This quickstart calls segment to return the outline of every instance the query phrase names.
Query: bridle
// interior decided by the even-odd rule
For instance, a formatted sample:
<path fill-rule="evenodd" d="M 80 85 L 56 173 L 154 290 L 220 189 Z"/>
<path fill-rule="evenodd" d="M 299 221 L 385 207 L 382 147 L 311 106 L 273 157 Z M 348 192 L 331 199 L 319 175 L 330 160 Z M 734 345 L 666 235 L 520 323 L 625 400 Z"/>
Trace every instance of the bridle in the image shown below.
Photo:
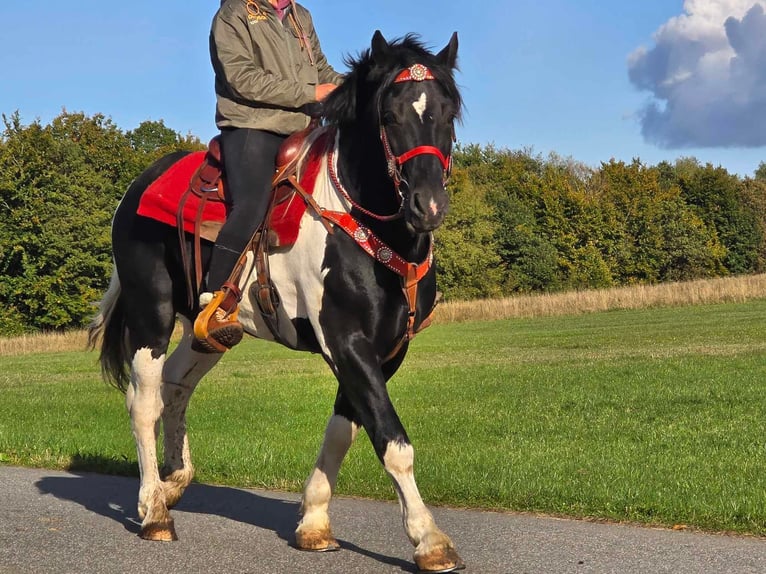
<path fill-rule="evenodd" d="M 401 188 L 402 184 L 408 183 L 402 175 L 402 170 L 405 163 L 414 158 L 421 155 L 432 155 L 437 157 L 443 170 L 442 179 L 442 184 L 446 189 L 452 169 L 452 157 L 451 153 L 446 156 L 437 147 L 424 145 L 412 148 L 399 155 L 395 155 L 390 145 L 386 129 L 380 117 L 380 109 L 378 109 L 378 119 L 380 127 L 380 136 L 386 161 L 388 174 L 394 183 L 394 187 L 400 199 L 399 207 L 396 213 L 389 215 L 382 215 L 374 213 L 364 208 L 352 199 L 338 178 L 332 153 L 328 154 L 329 174 L 334 184 L 348 202 L 364 214 L 381 221 L 388 221 L 402 217 L 406 197 Z M 418 82 L 436 80 L 429 68 L 424 65 L 416 63 L 400 72 L 394 79 L 393 84 L 413 81 Z M 451 141 L 455 140 L 454 127 Z"/>
<path fill-rule="evenodd" d="M 417 146 L 397 156 L 392 151 L 386 129 L 382 121 L 380 121 L 380 137 L 382 142 L 389 175 L 393 180 L 396 190 L 404 202 L 404 196 L 401 192 L 400 187 L 402 182 L 407 182 L 402 177 L 402 168 L 406 162 L 420 155 L 433 155 L 437 157 L 443 169 L 442 183 L 446 188 L 452 168 L 452 158 L 451 153 L 445 157 L 441 150 L 434 146 Z M 437 80 L 431 71 L 424 65 L 417 63 L 402 71 L 395 77 L 393 83 L 418 82 Z"/>

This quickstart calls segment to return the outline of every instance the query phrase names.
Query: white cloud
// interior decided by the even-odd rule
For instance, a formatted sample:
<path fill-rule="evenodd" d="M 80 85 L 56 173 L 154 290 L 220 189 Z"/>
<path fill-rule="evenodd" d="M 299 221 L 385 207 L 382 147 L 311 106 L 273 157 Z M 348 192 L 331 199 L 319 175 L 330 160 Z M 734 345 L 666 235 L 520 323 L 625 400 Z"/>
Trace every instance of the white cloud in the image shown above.
<path fill-rule="evenodd" d="M 629 79 L 638 89 L 650 92 L 651 100 L 640 112 L 642 134 L 648 142 L 667 148 L 702 147 L 766 147 L 766 0 L 685 0 L 682 14 L 672 18 L 658 29 L 653 36 L 654 44 L 651 48 L 639 47 L 628 58 Z"/>

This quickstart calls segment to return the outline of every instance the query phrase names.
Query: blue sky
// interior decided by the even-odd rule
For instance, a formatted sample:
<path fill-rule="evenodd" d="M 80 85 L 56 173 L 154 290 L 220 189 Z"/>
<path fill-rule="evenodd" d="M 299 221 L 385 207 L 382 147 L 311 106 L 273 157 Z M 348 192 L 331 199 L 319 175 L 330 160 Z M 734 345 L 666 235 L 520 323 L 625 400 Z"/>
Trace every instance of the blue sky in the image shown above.
<path fill-rule="evenodd" d="M 597 167 L 602 161 L 638 158 L 649 164 L 691 156 L 748 176 L 766 159 L 766 73 L 766 17 L 757 10 L 766 0 L 644 0 L 630 3 L 599 0 L 486 0 L 481 3 L 427 0 L 412 2 L 304 1 L 312 12 L 326 57 L 340 71 L 344 71 L 343 56 L 366 48 L 376 28 L 389 38 L 416 31 L 433 49 L 441 49 L 455 30 L 460 40 L 458 80 L 466 103 L 465 121 L 458 131 L 458 141 L 514 149 L 526 148 L 543 155 L 553 152 Z M 43 2 L 1 2 L 0 7 L 0 112 L 7 115 L 18 110 L 24 123 L 49 121 L 63 110 L 107 115 L 123 130 L 132 129 L 145 119 L 162 120 L 172 129 L 207 140 L 215 134 L 213 83 L 208 54 L 208 30 L 219 0 L 136 0 L 110 3 L 84 0 L 66 5 Z"/>

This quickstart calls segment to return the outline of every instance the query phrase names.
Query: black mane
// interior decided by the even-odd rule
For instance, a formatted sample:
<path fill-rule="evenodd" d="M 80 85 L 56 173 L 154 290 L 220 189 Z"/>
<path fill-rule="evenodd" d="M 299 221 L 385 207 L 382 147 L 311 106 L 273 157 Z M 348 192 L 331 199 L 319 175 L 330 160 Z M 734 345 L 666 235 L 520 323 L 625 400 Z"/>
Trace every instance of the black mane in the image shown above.
<path fill-rule="evenodd" d="M 344 82 L 328 97 L 324 104 L 323 111 L 326 121 L 331 124 L 341 126 L 352 124 L 360 120 L 359 114 L 363 113 L 363 107 L 372 100 L 376 103 L 398 73 L 416 63 L 427 66 L 446 91 L 449 97 L 454 102 L 459 119 L 462 106 L 462 100 L 450 66 L 441 61 L 420 39 L 417 34 L 408 34 L 391 42 L 384 54 L 374 54 L 370 48 L 363 51 L 355 57 L 345 56 L 344 62 L 350 70 L 345 76 Z"/>

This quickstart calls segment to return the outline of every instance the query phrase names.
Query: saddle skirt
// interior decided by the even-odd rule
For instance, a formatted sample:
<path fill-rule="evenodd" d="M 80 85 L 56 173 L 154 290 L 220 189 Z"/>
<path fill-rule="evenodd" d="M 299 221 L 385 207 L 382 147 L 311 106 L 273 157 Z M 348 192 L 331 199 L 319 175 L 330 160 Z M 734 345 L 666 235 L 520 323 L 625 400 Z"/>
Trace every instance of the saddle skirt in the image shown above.
<path fill-rule="evenodd" d="M 208 193 L 206 200 L 196 193 L 188 193 L 183 200 L 182 219 L 178 216 L 178 209 L 184 195 L 192 185 L 200 185 L 195 181 L 199 172 L 210 163 L 216 163 L 216 156 L 210 156 L 210 151 L 198 151 L 185 156 L 173 164 L 145 190 L 140 200 L 137 214 L 177 228 L 180 219 L 183 223 L 184 231 L 193 234 L 199 216 L 200 237 L 214 242 L 227 216 L 227 203 L 216 193 Z M 301 219 L 307 207 L 306 203 L 300 196 L 284 188 L 291 185 L 285 180 L 274 181 L 272 192 L 273 204 L 269 212 L 268 230 L 271 243 L 281 247 L 291 246 L 297 241 Z M 312 194 L 317 176 L 330 148 L 334 143 L 334 137 L 330 130 L 325 130 L 316 137 L 300 163 L 299 183 L 308 194 Z M 221 187 L 220 182 L 210 182 Z"/>

